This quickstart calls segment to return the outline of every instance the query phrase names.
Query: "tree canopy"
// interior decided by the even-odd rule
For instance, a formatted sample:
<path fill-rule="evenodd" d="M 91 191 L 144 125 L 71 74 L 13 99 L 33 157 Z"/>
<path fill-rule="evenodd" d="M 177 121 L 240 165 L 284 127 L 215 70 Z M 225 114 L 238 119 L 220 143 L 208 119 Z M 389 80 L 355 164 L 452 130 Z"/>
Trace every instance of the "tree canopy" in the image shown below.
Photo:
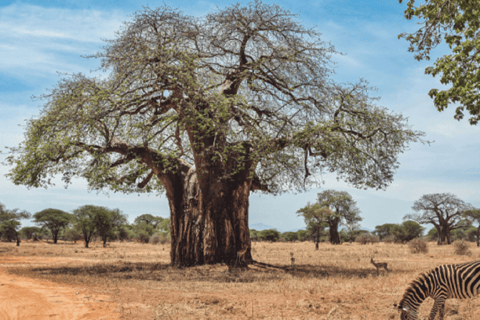
<path fill-rule="evenodd" d="M 336 51 L 321 40 L 319 31 L 304 28 L 293 19 L 295 15 L 274 5 L 265 5 L 258 1 L 246 7 L 235 5 L 200 18 L 190 17 L 168 7 L 137 12 L 132 22 L 126 23 L 116 39 L 108 41 L 105 49 L 92 57 L 101 58 L 103 70 L 111 72 L 107 78 L 89 78 L 79 73 L 63 79 L 49 93 L 42 96 L 46 101 L 40 116 L 27 121 L 26 139 L 8 160 L 15 166 L 9 176 L 15 183 L 36 187 L 51 185 L 50 175 L 61 174 L 67 183 L 74 176 L 84 176 L 93 190 L 108 187 L 114 190 L 141 192 L 163 187 L 155 180 L 149 183 L 153 174 L 165 174 L 193 166 L 205 170 L 210 164 L 234 158 L 238 161 L 223 174 L 230 176 L 247 161 L 253 161 L 251 171 L 268 190 L 275 192 L 292 187 L 302 188 L 312 175 L 324 170 L 337 172 L 340 176 L 357 187 L 384 187 L 389 184 L 398 165 L 396 156 L 405 149 L 408 143 L 417 140 L 422 134 L 408 128 L 406 119 L 373 104 L 375 99 L 368 97 L 368 86 L 364 81 L 350 85 L 337 85 L 327 76 L 332 72 L 330 58 Z"/>
<path fill-rule="evenodd" d="M 400 34 L 398 38 L 404 38 L 410 42 L 409 51 L 415 53 L 415 59 L 420 60 L 424 59 L 430 60 L 431 50 L 444 41 L 453 52 L 437 59 L 434 65 L 426 68 L 425 73 L 434 76 L 441 74 L 440 82 L 446 85 L 451 83 L 451 87 L 445 90 L 431 89 L 429 94 L 438 110 L 443 111 L 450 104 L 459 104 L 456 110 L 455 119 L 459 120 L 463 118 L 465 109 L 471 114 L 469 121 L 474 126 L 480 119 L 480 109 L 479 88 L 480 78 L 479 74 L 480 26 L 480 1 L 476 0 L 471 1 L 459 0 L 436 0 L 416 1 L 422 3 L 415 7 L 415 0 L 408 0 L 404 16 L 409 20 L 416 16 L 420 20 L 422 27 L 414 33 L 410 34 L 404 33 Z M 403 0 L 398 0 L 401 4 Z"/>
<path fill-rule="evenodd" d="M 137 224 L 143 222 L 152 226 L 156 229 L 160 227 L 164 219 L 165 218 L 159 217 L 157 217 L 150 214 L 144 214 L 135 218 L 134 223 Z"/>

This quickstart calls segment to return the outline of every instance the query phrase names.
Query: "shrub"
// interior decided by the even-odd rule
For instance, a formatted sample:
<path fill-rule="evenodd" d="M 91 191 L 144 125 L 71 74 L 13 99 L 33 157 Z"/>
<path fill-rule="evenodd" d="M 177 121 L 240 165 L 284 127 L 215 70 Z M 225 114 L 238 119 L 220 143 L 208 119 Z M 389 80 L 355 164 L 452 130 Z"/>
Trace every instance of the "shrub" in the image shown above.
<path fill-rule="evenodd" d="M 274 242 L 278 240 L 280 236 L 280 232 L 279 232 L 275 229 L 267 229 L 259 232 L 258 235 L 259 239 L 263 241 L 270 241 Z"/>
<path fill-rule="evenodd" d="M 135 237 L 137 241 L 141 242 L 142 243 L 149 243 L 150 237 L 150 235 L 146 232 L 142 230 L 143 231 L 138 232 Z"/>
<path fill-rule="evenodd" d="M 460 255 L 471 255 L 472 253 L 469 248 L 469 246 L 468 242 L 461 240 L 463 241 L 456 241 L 453 243 L 454 249 L 455 254 Z"/>
<path fill-rule="evenodd" d="M 411 252 L 412 253 L 416 254 L 417 253 L 428 253 L 428 245 L 427 241 L 421 238 L 416 238 L 407 243 L 409 247 Z"/>
<path fill-rule="evenodd" d="M 149 243 L 154 244 L 158 244 L 158 243 L 162 244 L 166 243 L 169 239 L 168 238 L 164 236 L 159 234 L 155 234 L 149 239 Z"/>
<path fill-rule="evenodd" d="M 358 235 L 355 240 L 357 242 L 361 244 L 364 244 L 371 243 L 371 244 L 379 242 L 379 237 L 368 233 L 364 233 L 359 235 Z"/>
<path fill-rule="evenodd" d="M 389 235 L 385 236 L 382 240 L 382 242 L 387 243 L 391 243 L 395 242 L 394 236 L 392 235 Z"/>

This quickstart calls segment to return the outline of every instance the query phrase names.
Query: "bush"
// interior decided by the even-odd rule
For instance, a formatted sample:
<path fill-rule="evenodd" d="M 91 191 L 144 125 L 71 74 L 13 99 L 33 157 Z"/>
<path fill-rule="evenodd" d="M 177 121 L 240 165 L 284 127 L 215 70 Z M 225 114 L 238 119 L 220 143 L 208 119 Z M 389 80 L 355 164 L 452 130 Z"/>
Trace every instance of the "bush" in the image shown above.
<path fill-rule="evenodd" d="M 159 234 L 155 234 L 149 239 L 149 243 L 154 244 L 158 244 L 158 243 L 162 244 L 166 243 L 169 239 L 168 238 L 164 236 Z"/>
<path fill-rule="evenodd" d="M 280 236 L 280 232 L 279 232 L 275 229 L 268 229 L 260 231 L 259 230 L 258 235 L 259 239 L 263 241 L 269 241 L 274 242 L 278 240 Z"/>
<path fill-rule="evenodd" d="M 150 237 L 150 235 L 148 233 L 144 231 L 141 231 L 137 233 L 135 237 L 137 241 L 141 242 L 142 243 L 149 243 Z"/>
<path fill-rule="evenodd" d="M 417 253 L 428 253 L 428 242 L 425 240 L 421 238 L 416 238 L 407 243 L 409 247 L 411 252 L 412 253 L 416 254 Z"/>
<path fill-rule="evenodd" d="M 394 243 L 395 241 L 395 239 L 393 235 L 389 235 L 385 236 L 382 240 L 382 242 L 387 243 Z"/>
<path fill-rule="evenodd" d="M 468 242 L 461 240 L 463 241 L 456 241 L 453 243 L 454 249 L 455 254 L 460 255 L 466 255 L 470 256 L 472 253 L 469 248 L 469 246 Z"/>
<path fill-rule="evenodd" d="M 379 242 L 379 237 L 368 233 L 364 233 L 359 235 L 358 235 L 355 240 L 357 242 L 361 244 L 364 244 L 371 243 L 371 244 Z"/>
<path fill-rule="evenodd" d="M 294 242 L 294 241 L 298 240 L 298 236 L 296 232 L 285 232 L 281 234 L 280 237 L 283 241 Z"/>

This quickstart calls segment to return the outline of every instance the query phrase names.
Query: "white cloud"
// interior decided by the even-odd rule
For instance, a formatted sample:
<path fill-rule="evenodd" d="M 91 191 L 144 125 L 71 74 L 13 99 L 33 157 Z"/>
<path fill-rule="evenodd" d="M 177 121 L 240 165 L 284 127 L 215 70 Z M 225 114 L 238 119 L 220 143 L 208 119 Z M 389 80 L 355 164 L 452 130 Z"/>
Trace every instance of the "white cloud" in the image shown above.
<path fill-rule="evenodd" d="M 82 55 L 95 53 L 103 43 L 101 39 L 114 38 L 114 32 L 118 30 L 126 16 L 117 10 L 105 12 L 93 10 L 75 10 L 55 8 L 48 8 L 18 3 L 0 8 L 0 39 L 4 50 L 0 64 L 0 71 L 20 79 L 32 75 L 39 76 L 47 74 L 53 75 L 56 71 L 65 72 L 87 72 L 89 64 L 79 56 Z"/>

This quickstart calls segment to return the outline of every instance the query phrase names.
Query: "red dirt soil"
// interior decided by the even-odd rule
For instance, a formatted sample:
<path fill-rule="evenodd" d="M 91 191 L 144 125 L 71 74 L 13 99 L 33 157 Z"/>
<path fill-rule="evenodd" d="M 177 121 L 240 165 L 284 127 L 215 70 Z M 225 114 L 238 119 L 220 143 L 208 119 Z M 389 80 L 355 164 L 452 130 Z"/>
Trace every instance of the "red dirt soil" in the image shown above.
<path fill-rule="evenodd" d="M 80 289 L 61 285 L 47 281 L 39 280 L 12 275 L 6 273 L 0 269 L 0 320 L 108 320 L 115 320 L 119 319 L 119 315 L 115 308 L 115 304 L 108 302 L 109 297 L 91 294 L 84 289 Z"/>

